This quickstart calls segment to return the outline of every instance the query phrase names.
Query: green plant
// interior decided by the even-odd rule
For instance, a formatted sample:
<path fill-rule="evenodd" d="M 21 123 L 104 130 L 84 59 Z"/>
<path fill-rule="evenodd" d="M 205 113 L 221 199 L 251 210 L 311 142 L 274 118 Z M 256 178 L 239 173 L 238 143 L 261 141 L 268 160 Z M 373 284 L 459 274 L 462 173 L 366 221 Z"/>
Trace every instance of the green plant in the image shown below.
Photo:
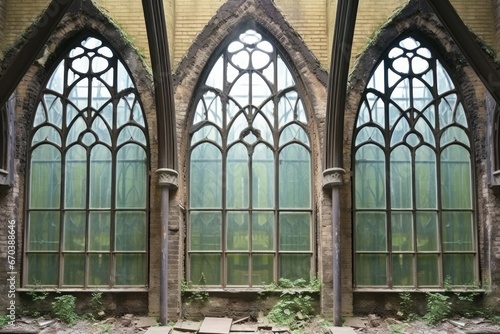
<path fill-rule="evenodd" d="M 54 298 L 54 302 L 52 302 L 52 308 L 54 315 L 64 322 L 68 324 L 74 324 L 78 320 L 78 316 L 75 311 L 76 307 L 76 297 L 69 295 L 63 295 Z"/>
<path fill-rule="evenodd" d="M 10 321 L 11 323 L 11 318 L 10 318 L 6 315 L 2 315 L 4 316 L 0 316 L 0 329 L 7 325 Z"/>
<path fill-rule="evenodd" d="M 203 292 L 200 288 L 193 286 L 193 285 L 191 281 L 183 281 L 185 280 L 181 281 L 181 294 L 185 299 L 185 303 L 188 305 L 194 302 L 199 302 L 203 303 L 209 300 L 209 296 L 208 292 L 204 291 Z M 202 277 L 203 279 L 203 274 Z"/>
<path fill-rule="evenodd" d="M 439 293 L 431 293 L 426 293 L 426 298 L 427 306 L 426 313 L 423 318 L 428 324 L 434 325 L 443 320 L 450 315 L 451 311 L 451 303 L 449 300 L 449 296 Z"/>
<path fill-rule="evenodd" d="M 391 334 L 403 334 L 407 333 L 407 330 L 408 324 L 402 323 L 400 324 L 393 324 L 388 327 L 390 331 Z"/>
<path fill-rule="evenodd" d="M 90 304 L 93 316 L 98 316 L 100 312 L 101 312 L 103 308 L 102 297 L 102 293 L 100 292 L 93 292 L 91 295 Z"/>
<path fill-rule="evenodd" d="M 270 321 L 277 324 L 287 326 L 296 333 L 300 333 L 305 322 L 313 317 L 315 312 L 313 304 L 314 299 L 311 297 L 311 293 L 319 291 L 320 284 L 318 278 L 312 277 L 309 281 L 302 279 L 293 280 L 282 278 L 267 287 L 266 291 L 281 291 L 280 297 L 267 316 Z"/>
<path fill-rule="evenodd" d="M 400 304 L 400 309 L 398 312 L 398 316 L 404 319 L 411 321 L 416 319 L 417 315 L 413 312 L 412 313 L 413 307 L 413 302 L 412 297 L 410 292 L 401 292 L 400 294 L 399 292 Z"/>
<path fill-rule="evenodd" d="M 28 291 L 28 292 L 25 293 L 30 297 L 31 301 L 28 305 L 25 306 L 21 312 L 22 314 L 29 315 L 34 317 L 38 317 L 42 314 L 39 311 L 43 309 L 42 305 L 48 296 L 50 294 L 47 292 L 38 290 L 40 286 L 36 285 L 35 284 L 35 288 Z"/>

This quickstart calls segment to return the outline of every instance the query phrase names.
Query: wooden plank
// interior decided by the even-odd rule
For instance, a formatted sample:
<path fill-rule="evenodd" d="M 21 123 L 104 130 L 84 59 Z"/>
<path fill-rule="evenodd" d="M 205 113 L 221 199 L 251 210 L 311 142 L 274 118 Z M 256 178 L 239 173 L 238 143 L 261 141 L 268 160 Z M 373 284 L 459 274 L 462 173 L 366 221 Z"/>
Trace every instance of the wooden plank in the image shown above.
<path fill-rule="evenodd" d="M 191 321 L 184 321 L 180 320 L 175 324 L 174 329 L 179 331 L 197 332 L 200 326 L 200 324 L 199 322 Z"/>
<path fill-rule="evenodd" d="M 231 329 L 232 319 L 228 318 L 218 318 L 206 317 L 203 321 L 199 330 L 199 334 L 229 334 Z"/>
<path fill-rule="evenodd" d="M 143 334 L 169 334 L 172 329 L 172 327 L 168 326 L 159 326 L 157 327 L 151 327 Z"/>
<path fill-rule="evenodd" d="M 246 332 L 255 333 L 257 330 L 257 324 L 233 324 L 231 327 L 231 332 Z"/>

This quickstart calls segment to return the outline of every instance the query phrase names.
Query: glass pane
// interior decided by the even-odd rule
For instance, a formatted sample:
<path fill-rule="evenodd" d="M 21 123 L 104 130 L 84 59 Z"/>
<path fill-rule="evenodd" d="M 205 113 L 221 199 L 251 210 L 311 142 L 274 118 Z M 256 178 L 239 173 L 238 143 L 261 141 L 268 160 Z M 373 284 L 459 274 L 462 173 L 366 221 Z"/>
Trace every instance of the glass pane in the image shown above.
<path fill-rule="evenodd" d="M 31 159 L 30 197 L 30 208 L 60 208 L 61 180 L 61 157 L 60 153 L 55 147 L 48 145 L 41 145 L 32 152 Z"/>
<path fill-rule="evenodd" d="M 279 278 L 286 278 L 291 280 L 304 279 L 309 280 L 311 273 L 311 255 L 305 254 L 281 254 L 279 257 Z"/>
<path fill-rule="evenodd" d="M 111 174 L 112 160 L 111 153 L 109 149 L 102 145 L 97 145 L 91 150 L 90 157 L 90 188 L 89 192 L 90 198 L 90 208 L 111 208 L 111 190 L 112 178 Z"/>
<path fill-rule="evenodd" d="M 477 280 L 475 276 L 475 254 L 444 254 L 443 257 L 443 274 L 446 280 L 449 281 L 453 285 L 473 285 L 477 283 Z"/>
<path fill-rule="evenodd" d="M 29 217 L 29 232 L 28 250 L 33 251 L 55 251 L 59 250 L 59 239 L 60 217 L 60 212 L 30 212 Z"/>
<path fill-rule="evenodd" d="M 222 145 L 222 140 L 221 135 L 219 131 L 215 126 L 210 125 L 206 124 L 208 125 L 205 125 L 193 134 L 191 140 L 191 145 L 193 145 L 200 141 L 205 140 L 209 140 L 214 142 L 220 145 Z"/>
<path fill-rule="evenodd" d="M 221 256 L 218 254 L 191 254 L 190 258 L 191 262 L 190 278 L 189 280 L 195 285 L 221 285 Z"/>
<path fill-rule="evenodd" d="M 267 83 L 263 79 L 259 73 L 254 72 L 252 75 L 252 104 L 257 107 L 261 105 L 265 100 L 271 96 L 271 90 Z M 269 58 L 269 56 L 261 52 L 257 51 L 252 54 L 252 60 L 262 61 L 262 59 L 255 59 L 257 54 L 261 55 L 266 58 L 266 63 Z M 262 66 L 266 64 L 264 64 L 261 62 L 261 64 L 253 63 L 254 68 L 259 67 L 255 65 L 258 65 Z"/>
<path fill-rule="evenodd" d="M 274 240 L 275 236 L 274 225 L 274 212 L 252 212 L 252 250 L 256 251 L 263 250 L 274 250 Z"/>
<path fill-rule="evenodd" d="M 386 214 L 379 212 L 357 212 L 355 218 L 355 229 L 356 251 L 387 251 L 387 241 Z"/>
<path fill-rule="evenodd" d="M 243 144 L 237 144 L 229 150 L 227 159 L 226 190 L 226 204 L 228 208 L 249 208 L 249 163 L 248 151 Z"/>
<path fill-rule="evenodd" d="M 77 285 L 82 286 L 84 285 L 85 271 L 85 254 L 65 254 L 63 258 L 64 258 L 64 270 L 63 285 Z"/>
<path fill-rule="evenodd" d="M 57 146 L 61 146 L 62 142 L 61 141 L 61 137 L 59 133 L 54 127 L 50 126 L 44 126 L 40 128 L 39 128 L 33 136 L 32 143 L 33 147 L 36 144 L 49 141 L 53 143 Z"/>
<path fill-rule="evenodd" d="M 379 128 L 370 126 L 366 126 L 362 128 L 361 128 L 356 136 L 355 145 L 357 146 L 367 141 L 374 141 L 381 145 L 384 145 L 385 141 L 385 140 L 381 131 Z"/>
<path fill-rule="evenodd" d="M 229 285 L 249 285 L 249 256 L 246 254 L 227 254 L 227 274 L 228 272 L 227 283 Z"/>
<path fill-rule="evenodd" d="M 438 251 L 438 235 L 437 214 L 434 212 L 417 212 L 416 217 L 417 248 L 417 251 L 421 252 L 430 251 Z"/>
<path fill-rule="evenodd" d="M 443 131 L 443 132 L 441 136 L 441 139 L 440 143 L 442 147 L 450 143 L 460 142 L 464 144 L 468 147 L 470 146 L 469 138 L 468 138 L 467 134 L 463 129 L 456 126 L 452 126 Z"/>
<path fill-rule="evenodd" d="M 205 143 L 194 148 L 191 154 L 190 171 L 190 203 L 192 208 L 220 208 L 222 204 L 222 156 L 220 150 L 213 145 Z"/>
<path fill-rule="evenodd" d="M 305 147 L 295 144 L 286 147 L 281 151 L 279 159 L 279 204 L 281 208 L 310 208 L 311 204 L 311 170 L 310 153 Z"/>
<path fill-rule="evenodd" d="M 116 285 L 136 285 L 145 286 L 147 283 L 147 269 L 146 254 L 116 254 L 116 260 L 115 273 Z"/>
<path fill-rule="evenodd" d="M 117 145 L 121 145 L 127 142 L 132 142 L 130 141 L 138 142 L 145 145 L 146 141 L 145 134 L 141 128 L 136 126 L 126 126 L 125 128 L 121 129 L 117 139 Z"/>
<path fill-rule="evenodd" d="M 473 228 L 473 220 L 471 212 L 443 212 L 442 215 L 443 250 L 444 251 L 473 251 L 475 247 L 474 248 L 473 235 L 474 237 Z"/>
<path fill-rule="evenodd" d="M 271 149 L 267 146 L 262 144 L 255 146 L 252 158 L 252 208 L 273 208 L 275 195 L 274 188 L 275 181 L 274 160 L 274 155 Z"/>
<path fill-rule="evenodd" d="M 438 254 L 418 254 L 417 257 L 417 282 L 418 286 L 435 286 L 439 285 L 438 262 Z"/>
<path fill-rule="evenodd" d="M 240 107 L 243 107 L 249 104 L 249 77 L 250 77 L 248 73 L 245 73 L 236 80 L 230 90 L 229 95 L 237 102 Z"/>
<path fill-rule="evenodd" d="M 436 167 L 436 155 L 432 149 L 426 146 L 422 146 L 416 150 L 415 159 L 415 182 L 416 204 L 417 209 L 426 208 L 437 208 L 437 189 L 436 174 L 437 176 Z"/>
<path fill-rule="evenodd" d="M 386 185 L 385 180 L 386 176 L 385 165 L 385 156 L 382 150 L 378 147 L 374 145 L 364 145 L 356 152 L 355 161 L 355 208 L 386 208 Z"/>
<path fill-rule="evenodd" d="M 124 146 L 118 151 L 116 167 L 116 206 L 119 208 L 146 208 L 148 170 L 146 160 L 146 153 L 143 148 L 135 144 L 129 144 Z"/>
<path fill-rule="evenodd" d="M 358 286 L 368 285 L 370 286 L 383 285 L 387 285 L 386 260 L 386 254 L 356 254 L 355 275 L 355 284 Z"/>
<path fill-rule="evenodd" d="M 392 247 L 392 251 L 413 251 L 413 231 L 412 212 L 406 212 L 402 213 L 400 212 L 391 212 L 391 227 Z"/>
<path fill-rule="evenodd" d="M 90 212 L 89 217 L 89 251 L 106 251 L 110 249 L 110 212 Z"/>
<path fill-rule="evenodd" d="M 308 213 L 279 213 L 279 249 L 282 251 L 311 251 L 311 215 Z"/>
<path fill-rule="evenodd" d="M 278 124 L 280 128 L 295 120 L 295 109 L 298 97 L 297 92 L 291 91 L 285 94 L 280 100 L 278 106 Z"/>
<path fill-rule="evenodd" d="M 452 145 L 443 150 L 441 157 L 441 179 L 442 201 L 443 208 L 472 208 L 472 197 L 471 186 L 472 182 L 471 177 L 471 161 L 469 152 L 463 147 L 456 145 Z"/>
<path fill-rule="evenodd" d="M 221 250 L 221 233 L 222 221 L 220 212 L 199 212 L 193 211 L 190 216 L 190 250 Z"/>
<path fill-rule="evenodd" d="M 64 250 L 82 251 L 85 249 L 86 229 L 86 212 L 66 212 L 64 215 Z"/>
<path fill-rule="evenodd" d="M 309 146 L 309 140 L 306 131 L 302 127 L 297 124 L 290 124 L 284 129 L 283 130 L 280 136 L 280 140 L 279 145 L 282 146 L 289 142 L 294 141 L 300 141 L 306 145 Z"/>
<path fill-rule="evenodd" d="M 410 286 L 414 285 L 413 278 L 413 272 L 414 274 L 413 265 L 413 255 L 399 254 L 392 254 L 392 281 L 393 285 L 398 286 Z"/>
<path fill-rule="evenodd" d="M 109 258 L 109 254 L 89 254 L 89 280 L 88 284 L 98 286 L 109 285 L 109 265 L 110 267 Z"/>
<path fill-rule="evenodd" d="M 28 285 L 57 285 L 58 281 L 59 263 L 59 254 L 32 254 L 27 254 L 28 274 Z"/>
<path fill-rule="evenodd" d="M 77 145 L 70 148 L 66 153 L 65 170 L 65 198 L 66 208 L 79 208 L 84 209 L 86 206 L 87 182 L 87 153 L 84 147 Z"/>
<path fill-rule="evenodd" d="M 227 250 L 249 250 L 249 216 L 248 212 L 227 212 L 227 220 L 226 224 L 227 228 Z"/>
<path fill-rule="evenodd" d="M 391 152 L 390 159 L 390 181 L 391 203 L 391 208 L 412 208 L 412 174 L 413 174 L 411 158 L 409 149 L 404 146 L 398 146 Z"/>
<path fill-rule="evenodd" d="M 115 235 L 115 249 L 118 251 L 145 251 L 146 249 L 147 240 L 146 213 L 144 212 L 116 212 Z"/>
<path fill-rule="evenodd" d="M 273 271 L 274 265 L 274 256 L 271 254 L 254 254 L 252 257 L 252 285 L 266 285 L 270 284 L 275 281 L 273 277 L 274 277 Z"/>

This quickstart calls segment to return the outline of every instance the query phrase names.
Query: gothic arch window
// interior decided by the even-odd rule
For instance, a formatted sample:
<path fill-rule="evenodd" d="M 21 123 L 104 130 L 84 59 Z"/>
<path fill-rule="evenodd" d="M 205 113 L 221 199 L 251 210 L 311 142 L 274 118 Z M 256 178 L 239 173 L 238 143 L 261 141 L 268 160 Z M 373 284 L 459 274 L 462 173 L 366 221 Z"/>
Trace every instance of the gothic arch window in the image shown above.
<path fill-rule="evenodd" d="M 69 287 L 84 288 L 143 287 L 147 286 L 148 212 L 148 143 L 145 119 L 137 91 L 126 67 L 111 47 L 97 37 L 85 37 L 75 41 L 53 71 L 50 78 L 42 90 L 34 117 L 30 139 L 27 184 L 27 220 L 25 232 L 24 267 L 23 286 L 39 285 L 65 288 Z"/>
<path fill-rule="evenodd" d="M 445 68 L 432 49 L 416 37 L 404 37 L 389 48 L 375 69 L 365 90 L 356 120 L 353 145 L 354 177 L 354 237 L 355 269 L 354 278 L 356 287 L 381 287 L 442 288 L 446 285 L 454 286 L 472 284 L 478 280 L 478 256 L 477 252 L 473 171 L 473 160 L 470 129 L 460 94 Z"/>
<path fill-rule="evenodd" d="M 194 105 L 189 148 L 189 200 L 187 277 L 193 284 L 220 287 L 253 287 L 271 283 L 282 277 L 292 279 L 302 278 L 309 279 L 313 267 L 311 155 L 306 115 L 295 80 L 284 58 L 273 43 L 259 31 L 248 29 L 235 36 L 216 57 L 203 82 L 199 87 Z"/>

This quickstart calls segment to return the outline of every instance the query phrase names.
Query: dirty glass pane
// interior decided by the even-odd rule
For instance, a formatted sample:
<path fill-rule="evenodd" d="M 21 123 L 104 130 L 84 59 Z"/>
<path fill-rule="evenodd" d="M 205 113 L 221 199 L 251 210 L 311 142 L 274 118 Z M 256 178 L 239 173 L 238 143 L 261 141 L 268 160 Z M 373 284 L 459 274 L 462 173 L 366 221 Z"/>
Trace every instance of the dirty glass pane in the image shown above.
<path fill-rule="evenodd" d="M 90 251 L 106 251 L 110 249 L 110 212 L 89 212 L 89 239 L 88 246 Z"/>
<path fill-rule="evenodd" d="M 45 254 L 31 253 L 27 254 L 28 274 L 28 285 L 57 285 L 58 281 L 59 263 L 59 254 Z"/>
<path fill-rule="evenodd" d="M 473 232 L 473 218 L 471 212 L 443 212 L 442 214 L 443 252 L 462 251 L 474 251 Z"/>
<path fill-rule="evenodd" d="M 28 250 L 33 251 L 58 251 L 59 245 L 60 211 L 32 211 L 29 215 L 29 231 Z"/>
<path fill-rule="evenodd" d="M 370 286 L 385 285 L 387 284 L 386 261 L 386 254 L 356 254 L 355 277 L 355 282 L 357 286 Z"/>
<path fill-rule="evenodd" d="M 268 251 L 274 250 L 274 240 L 275 236 L 274 223 L 274 212 L 271 211 L 267 212 L 252 212 L 252 250 L 257 251 L 270 250 Z"/>
<path fill-rule="evenodd" d="M 190 171 L 190 204 L 192 208 L 220 208 L 222 204 L 222 156 L 220 150 L 211 144 L 205 143 L 194 148 L 191 154 Z"/>
<path fill-rule="evenodd" d="M 116 212 L 115 231 L 115 249 L 118 251 L 146 251 L 146 235 L 147 237 L 146 228 L 146 212 L 136 212 L 129 211 L 125 212 Z"/>
<path fill-rule="evenodd" d="M 191 254 L 190 258 L 191 260 L 191 266 L 190 281 L 195 285 L 221 285 L 221 256 L 218 254 Z"/>
<path fill-rule="evenodd" d="M 95 145 L 91 151 L 90 156 L 90 187 L 89 191 L 90 199 L 90 208 L 110 208 L 111 204 L 112 162 L 111 151 L 103 145 Z"/>
<path fill-rule="evenodd" d="M 220 212 L 203 212 L 193 211 L 190 216 L 190 250 L 221 250 L 222 218 Z"/>
<path fill-rule="evenodd" d="M 274 161 L 274 155 L 271 149 L 267 146 L 263 144 L 260 144 L 255 147 L 252 159 L 252 206 L 255 208 L 273 208 L 275 196 L 274 187 L 275 182 Z"/>
<path fill-rule="evenodd" d="M 61 176 L 61 154 L 56 148 L 50 145 L 41 145 L 34 150 L 31 155 L 31 167 L 30 171 L 31 175 L 30 184 L 30 209 L 41 208 L 60 208 Z"/>
<path fill-rule="evenodd" d="M 378 147 L 374 145 L 364 145 L 355 153 L 355 208 L 385 208 L 386 204 L 386 187 L 385 180 L 386 176 L 385 165 L 385 156 L 382 150 Z"/>
<path fill-rule="evenodd" d="M 252 285 L 267 285 L 275 281 L 273 277 L 274 259 L 274 255 L 270 254 L 253 254 L 252 257 Z"/>
<path fill-rule="evenodd" d="M 227 159 L 226 188 L 226 204 L 228 208 L 249 208 L 249 195 L 250 191 L 249 186 L 249 162 L 248 151 L 243 144 L 237 144 L 229 150 Z"/>
<path fill-rule="evenodd" d="M 475 254 L 443 254 L 443 274 L 446 279 L 453 285 L 472 285 L 476 283 L 475 280 Z"/>
<path fill-rule="evenodd" d="M 143 148 L 135 144 L 127 144 L 118 151 L 116 167 L 116 208 L 145 208 L 146 206 L 148 171 L 146 160 L 146 153 Z"/>
<path fill-rule="evenodd" d="M 227 250 L 249 250 L 249 212 L 227 212 L 227 220 L 226 224 L 227 228 Z"/>
<path fill-rule="evenodd" d="M 387 235 L 386 237 L 387 229 L 386 214 L 381 212 L 357 212 L 355 222 L 356 251 L 387 251 Z"/>
<path fill-rule="evenodd" d="M 413 265 L 413 255 L 409 254 L 392 254 L 392 282 L 394 286 L 410 286 L 414 285 L 413 278 L 413 272 L 414 274 Z"/>
<path fill-rule="evenodd" d="M 109 254 L 89 254 L 89 285 L 100 286 L 104 286 L 109 284 L 109 265 L 110 267 L 109 258 Z"/>
<path fill-rule="evenodd" d="M 389 176 L 390 180 L 391 206 L 393 208 L 412 208 L 412 164 L 409 149 L 405 146 L 398 146 L 391 152 L 390 159 L 390 172 Z"/>
<path fill-rule="evenodd" d="M 87 181 L 87 156 L 86 149 L 79 145 L 77 145 L 70 148 L 66 153 L 65 170 L 65 200 L 66 208 L 78 208 L 83 209 L 86 207 Z"/>
<path fill-rule="evenodd" d="M 437 217 L 437 213 L 433 212 L 416 212 L 416 222 L 417 244 L 417 251 L 421 252 L 430 251 L 438 251 L 438 232 Z"/>
<path fill-rule="evenodd" d="M 80 286 L 84 284 L 85 272 L 85 254 L 64 254 L 64 264 L 63 285 L 80 285 Z"/>
<path fill-rule="evenodd" d="M 307 254 L 281 254 L 279 257 L 279 278 L 286 278 L 291 280 L 295 280 L 301 278 L 309 279 L 311 275 L 311 255 Z"/>
<path fill-rule="evenodd" d="M 279 159 L 279 204 L 281 208 L 309 208 L 311 205 L 311 172 L 310 153 L 304 146 L 293 144 L 286 147 L 281 151 Z"/>
<path fill-rule="evenodd" d="M 415 155 L 415 181 L 416 207 L 419 209 L 437 208 L 437 183 L 436 179 L 437 175 L 436 168 L 436 154 L 432 149 L 426 146 L 422 146 L 417 149 Z"/>
<path fill-rule="evenodd" d="M 227 254 L 227 285 L 249 285 L 249 254 Z"/>
<path fill-rule="evenodd" d="M 148 283 L 146 282 L 147 277 L 146 254 L 116 254 L 116 264 L 115 268 L 116 274 L 115 281 L 116 285 L 137 285 L 144 286 Z"/>
<path fill-rule="evenodd" d="M 472 183 L 471 176 L 471 160 L 469 152 L 463 147 L 456 145 L 452 145 L 443 150 L 441 157 L 441 180 L 442 202 L 443 208 L 447 208 L 468 209 L 472 208 L 472 196 L 471 187 Z"/>
<path fill-rule="evenodd" d="M 279 213 L 279 249 L 282 251 L 311 251 L 311 237 L 310 233 L 311 223 L 311 215 L 308 213 L 288 213 Z"/>
<path fill-rule="evenodd" d="M 392 251 L 396 252 L 399 251 L 413 251 L 413 217 L 411 212 L 391 212 L 391 225 L 392 247 Z"/>
<path fill-rule="evenodd" d="M 435 286 L 439 285 L 438 254 L 417 254 L 417 282 L 418 286 Z"/>
<path fill-rule="evenodd" d="M 83 211 L 78 211 L 76 212 L 66 212 L 64 215 L 64 250 L 81 251 L 85 250 L 86 228 L 86 213 Z"/>

